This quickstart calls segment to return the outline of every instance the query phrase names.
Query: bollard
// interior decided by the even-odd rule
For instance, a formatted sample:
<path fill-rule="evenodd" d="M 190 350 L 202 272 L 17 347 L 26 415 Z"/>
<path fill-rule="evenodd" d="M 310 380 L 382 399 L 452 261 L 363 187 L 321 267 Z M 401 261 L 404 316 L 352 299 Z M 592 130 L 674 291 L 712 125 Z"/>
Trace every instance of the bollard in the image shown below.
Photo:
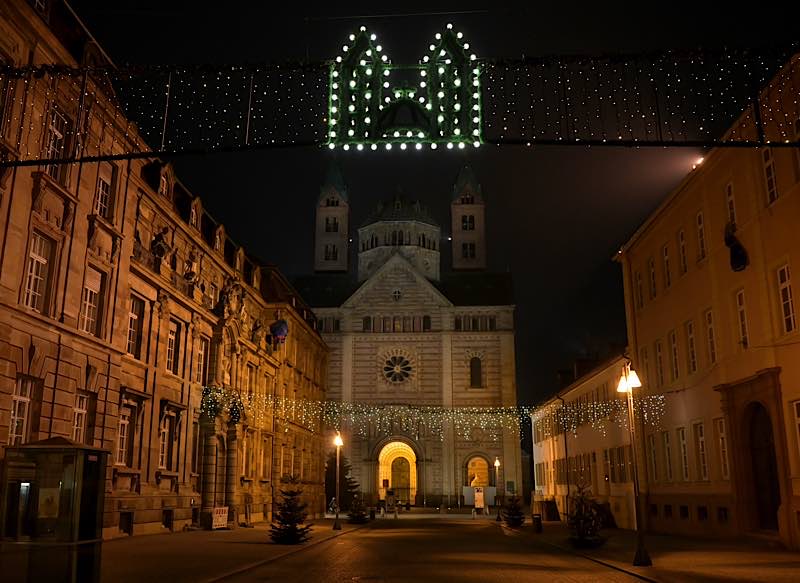
<path fill-rule="evenodd" d="M 375 520 L 375 510 L 374 508 L 370 508 L 369 512 L 369 516 L 370 520 Z"/>
<path fill-rule="evenodd" d="M 542 533 L 543 529 L 542 524 L 542 518 L 541 514 L 532 514 L 532 519 L 534 530 L 534 532 L 538 533 Z"/>

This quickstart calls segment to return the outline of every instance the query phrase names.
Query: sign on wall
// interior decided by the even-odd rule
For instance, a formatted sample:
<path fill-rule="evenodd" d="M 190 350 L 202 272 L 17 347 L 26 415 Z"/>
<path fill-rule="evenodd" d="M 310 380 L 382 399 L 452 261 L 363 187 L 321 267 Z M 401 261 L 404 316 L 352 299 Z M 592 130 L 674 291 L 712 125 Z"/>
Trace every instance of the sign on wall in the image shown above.
<path fill-rule="evenodd" d="M 363 25 L 358 33 L 349 35 L 349 43 L 342 47 L 343 52 L 330 67 L 329 86 L 328 147 L 332 149 L 340 146 L 344 149 L 410 148 L 420 149 L 427 144 L 432 150 L 440 146 L 463 149 L 468 145 L 478 147 L 482 140 L 481 87 L 481 69 L 475 54 L 469 52 L 470 44 L 463 41 L 463 35 L 448 24 L 444 32 L 437 34 L 418 64 L 394 65 L 376 40 L 376 34 L 369 34 Z"/>

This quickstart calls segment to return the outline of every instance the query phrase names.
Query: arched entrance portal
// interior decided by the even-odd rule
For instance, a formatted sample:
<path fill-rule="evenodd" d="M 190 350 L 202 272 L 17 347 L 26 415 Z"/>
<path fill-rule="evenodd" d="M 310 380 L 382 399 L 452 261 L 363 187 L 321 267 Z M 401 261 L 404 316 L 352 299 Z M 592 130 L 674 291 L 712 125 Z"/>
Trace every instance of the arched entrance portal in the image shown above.
<path fill-rule="evenodd" d="M 764 406 L 759 403 L 755 403 L 750 406 L 749 425 L 753 485 L 756 495 L 754 500 L 756 505 L 758 526 L 763 529 L 778 530 L 778 511 L 780 504 L 780 494 L 775 446 L 771 421 L 768 413 Z"/>
<path fill-rule="evenodd" d="M 467 481 L 465 485 L 475 487 L 486 487 L 490 486 L 489 462 L 482 456 L 473 456 L 467 463 Z"/>
<path fill-rule="evenodd" d="M 392 489 L 398 502 L 414 504 L 417 490 L 417 470 L 416 463 L 417 459 L 413 449 L 406 443 L 398 441 L 387 443 L 381 450 L 378 457 L 379 467 L 379 495 L 381 499 L 385 499 L 387 489 Z"/>

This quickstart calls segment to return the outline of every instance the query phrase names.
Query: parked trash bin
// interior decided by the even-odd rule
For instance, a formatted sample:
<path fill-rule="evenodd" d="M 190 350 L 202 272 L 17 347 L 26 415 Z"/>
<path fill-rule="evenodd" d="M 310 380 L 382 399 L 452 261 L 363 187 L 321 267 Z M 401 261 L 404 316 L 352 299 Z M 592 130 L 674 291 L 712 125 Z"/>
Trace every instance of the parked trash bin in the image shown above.
<path fill-rule="evenodd" d="M 370 508 L 369 512 L 369 516 L 370 520 L 375 520 L 375 518 L 376 512 L 374 508 Z"/>
<path fill-rule="evenodd" d="M 541 533 L 543 529 L 542 524 L 542 515 L 537 513 L 532 515 L 532 523 L 533 521 L 534 532 Z"/>

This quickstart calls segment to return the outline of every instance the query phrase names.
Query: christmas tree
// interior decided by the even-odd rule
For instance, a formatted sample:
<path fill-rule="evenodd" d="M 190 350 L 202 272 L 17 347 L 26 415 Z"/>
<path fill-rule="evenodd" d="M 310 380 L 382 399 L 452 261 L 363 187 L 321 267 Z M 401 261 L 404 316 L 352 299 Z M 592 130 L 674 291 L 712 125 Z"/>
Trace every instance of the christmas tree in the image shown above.
<path fill-rule="evenodd" d="M 508 527 L 517 528 L 523 525 L 525 518 L 522 506 L 522 501 L 519 496 L 514 495 L 509 498 L 503 512 L 503 517 Z"/>
<path fill-rule="evenodd" d="M 270 537 L 276 544 L 297 544 L 307 541 L 310 537 L 311 525 L 303 525 L 308 514 L 306 510 L 307 504 L 300 501 L 302 490 L 298 487 L 299 481 L 296 476 L 292 476 L 289 481 L 289 488 L 280 490 L 282 501 L 278 503 L 278 510 L 274 521 L 270 526 Z"/>
<path fill-rule="evenodd" d="M 341 466 L 340 469 L 340 496 L 341 500 L 338 501 L 340 512 L 348 511 L 354 498 L 358 493 L 360 489 L 358 482 L 350 476 L 351 470 L 351 465 L 345 457 L 341 454 L 340 459 Z M 326 498 L 329 504 L 336 495 L 336 451 L 332 450 L 328 455 L 326 462 L 325 484 Z"/>
<path fill-rule="evenodd" d="M 348 523 L 359 524 L 363 524 L 369 521 L 364 503 L 363 498 L 359 493 L 353 497 L 350 507 L 348 519 Z"/>
<path fill-rule="evenodd" d="M 571 533 L 570 541 L 577 547 L 593 547 L 598 546 L 605 541 L 599 534 L 602 523 L 602 519 L 596 504 L 591 498 L 588 488 L 583 484 L 578 484 L 575 493 L 571 498 L 572 513 L 568 515 L 568 523 Z"/>

